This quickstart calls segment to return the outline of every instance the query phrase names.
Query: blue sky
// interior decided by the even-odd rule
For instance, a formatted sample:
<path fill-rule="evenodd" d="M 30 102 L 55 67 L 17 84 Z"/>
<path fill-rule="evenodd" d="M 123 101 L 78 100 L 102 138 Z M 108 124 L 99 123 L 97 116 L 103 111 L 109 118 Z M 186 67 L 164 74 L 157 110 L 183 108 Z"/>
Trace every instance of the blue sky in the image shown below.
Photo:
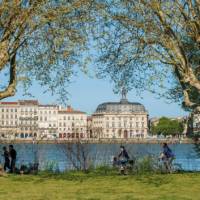
<path fill-rule="evenodd" d="M 120 101 L 121 96 L 113 93 L 113 87 L 111 83 L 107 80 L 100 80 L 93 78 L 88 78 L 85 74 L 81 74 L 69 85 L 69 99 L 67 103 L 76 109 L 78 109 L 86 112 L 89 114 L 93 113 L 98 105 L 103 102 L 110 101 Z M 171 104 L 166 103 L 165 99 L 157 99 L 156 96 L 148 92 L 143 93 L 142 98 L 136 95 L 133 89 L 127 96 L 129 101 L 140 102 L 145 106 L 149 113 L 150 119 L 151 117 L 166 116 L 172 117 L 177 116 L 184 116 L 189 113 L 184 112 L 179 105 L 175 103 Z M 43 94 L 43 90 L 37 84 L 33 84 L 33 87 L 29 90 L 34 95 L 34 99 L 38 99 L 42 103 L 56 103 L 57 97 L 49 94 Z M 18 93 L 13 97 L 9 97 L 3 101 L 14 101 L 20 99 L 32 99 L 29 97 L 22 96 L 22 91 L 18 87 Z"/>

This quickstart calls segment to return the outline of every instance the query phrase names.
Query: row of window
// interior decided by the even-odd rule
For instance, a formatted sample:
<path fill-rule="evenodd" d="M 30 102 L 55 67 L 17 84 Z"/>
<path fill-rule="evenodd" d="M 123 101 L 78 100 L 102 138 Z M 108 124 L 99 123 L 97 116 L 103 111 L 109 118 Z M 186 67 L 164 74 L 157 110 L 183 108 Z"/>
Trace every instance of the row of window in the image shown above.
<path fill-rule="evenodd" d="M 21 127 L 20 129 L 21 131 L 28 130 L 32 131 L 33 130 L 37 130 L 37 127 Z"/>
<path fill-rule="evenodd" d="M 133 123 L 129 123 L 123 122 L 125 123 L 118 123 L 118 127 L 134 127 L 135 124 L 135 127 L 139 127 L 141 124 L 141 127 L 144 127 L 144 122 L 138 123 L 140 122 Z M 108 121 L 106 124 L 106 126 L 107 128 L 112 127 L 113 127 L 117 126 L 117 124 L 113 122 L 112 123 L 111 125 Z"/>
<path fill-rule="evenodd" d="M 7 115 L 2 114 L 1 117 L 2 119 L 6 118 L 7 119 L 11 118 L 9 119 L 18 118 L 18 116 L 16 115 L 10 114 L 12 115 L 5 114 Z"/>
<path fill-rule="evenodd" d="M 17 112 L 17 108 L 13 109 L 15 108 L 5 108 L 7 109 L 3 108 L 1 109 L 0 110 L 2 112 Z"/>
<path fill-rule="evenodd" d="M 71 131 L 69 130 L 76 131 L 83 131 L 83 128 L 79 128 L 73 129 L 75 128 L 71 128 L 67 127 L 69 128 L 59 128 L 60 131 L 68 131 L 66 130 Z"/>
<path fill-rule="evenodd" d="M 144 117 L 138 118 L 140 117 L 106 117 L 106 120 L 110 120 L 110 119 L 114 120 L 119 119 L 117 120 L 122 120 L 127 121 L 128 120 L 132 121 L 133 120 L 139 121 L 141 118 L 141 121 L 144 121 L 145 118 Z"/>
<path fill-rule="evenodd" d="M 80 121 L 84 120 L 84 118 L 83 117 L 77 118 L 73 116 L 72 117 L 68 116 L 69 117 L 63 116 L 63 118 L 60 117 L 59 120 L 82 120 Z M 85 120 L 86 120 L 87 119 L 85 119 Z"/>
<path fill-rule="evenodd" d="M 143 134 L 146 132 L 143 130 L 134 130 L 136 131 L 131 130 L 130 132 L 124 131 L 126 132 L 118 131 L 113 130 L 115 129 L 111 130 L 107 129 L 106 131 L 107 133 L 110 132 L 115 133 L 115 132 L 119 135 L 117 136 L 122 136 L 124 134 L 128 134 L 133 135 L 141 133 Z"/>

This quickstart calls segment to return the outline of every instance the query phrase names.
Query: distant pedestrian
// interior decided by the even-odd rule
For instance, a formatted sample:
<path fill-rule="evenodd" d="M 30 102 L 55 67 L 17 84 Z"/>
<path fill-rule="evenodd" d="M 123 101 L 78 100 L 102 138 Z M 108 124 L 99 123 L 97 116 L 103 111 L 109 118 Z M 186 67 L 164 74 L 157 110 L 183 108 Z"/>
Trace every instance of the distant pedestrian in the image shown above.
<path fill-rule="evenodd" d="M 13 146 L 14 145 L 9 145 L 9 153 L 11 160 L 11 167 L 10 165 L 11 171 L 10 170 L 11 173 L 15 172 L 15 168 L 16 160 L 17 153 Z"/>
<path fill-rule="evenodd" d="M 9 153 L 5 145 L 3 148 L 3 155 L 2 155 L 4 158 L 4 171 L 7 171 L 5 170 L 10 169 L 10 164 Z"/>

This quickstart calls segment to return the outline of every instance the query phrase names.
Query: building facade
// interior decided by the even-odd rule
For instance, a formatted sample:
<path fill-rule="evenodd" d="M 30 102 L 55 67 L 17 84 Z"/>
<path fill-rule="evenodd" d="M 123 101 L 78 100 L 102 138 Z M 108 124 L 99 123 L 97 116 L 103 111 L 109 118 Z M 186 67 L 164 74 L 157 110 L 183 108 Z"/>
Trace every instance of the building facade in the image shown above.
<path fill-rule="evenodd" d="M 188 135 L 199 135 L 200 133 L 200 114 L 198 113 L 192 112 L 189 117 L 188 122 Z"/>
<path fill-rule="evenodd" d="M 59 136 L 58 129 L 58 113 L 59 107 L 56 105 L 39 105 L 38 108 L 38 136 L 42 138 L 50 138 L 48 139 L 56 138 Z"/>
<path fill-rule="evenodd" d="M 11 139 L 20 134 L 19 121 L 19 116 L 20 112 L 19 105 L 17 102 L 0 102 L 0 136 L 6 138 Z"/>
<path fill-rule="evenodd" d="M 77 139 L 81 138 L 82 139 L 87 138 L 87 116 L 85 112 L 78 111 L 73 109 L 69 106 L 68 105 L 67 109 L 61 109 L 58 111 L 58 115 L 59 131 L 58 129 L 59 134 L 59 138 L 72 139 Z"/>
<path fill-rule="evenodd" d="M 39 102 L 35 100 L 21 100 L 16 102 L 0 102 L 0 138 L 11 139 L 30 139 L 34 138 L 43 139 L 53 139 L 58 138 L 62 139 L 81 138 L 87 138 L 87 117 L 86 113 L 79 111 L 74 110 L 69 106 L 65 109 L 59 106 L 55 105 L 45 105 L 39 104 Z"/>
<path fill-rule="evenodd" d="M 126 96 L 122 96 L 122 99 L 118 102 L 108 102 L 100 104 L 97 108 L 95 112 L 92 116 L 92 132 L 94 137 L 97 138 L 122 138 L 126 139 L 133 138 L 144 138 L 147 136 L 148 132 L 148 113 L 143 105 L 139 103 L 133 102 L 129 102 L 126 98 Z"/>
<path fill-rule="evenodd" d="M 81 111 L 75 110 L 71 107 L 63 108 L 57 105 L 42 105 L 36 100 L 20 100 L 16 102 L 0 102 L 0 138 L 17 139 L 29 139 L 33 138 L 44 139 L 89 139 L 112 138 L 119 138 L 123 139 L 136 138 L 145 138 L 148 133 L 148 113 L 142 104 L 128 101 L 124 95 L 120 101 L 121 102 L 108 102 L 100 104 L 92 115 L 88 117 L 86 113 Z"/>

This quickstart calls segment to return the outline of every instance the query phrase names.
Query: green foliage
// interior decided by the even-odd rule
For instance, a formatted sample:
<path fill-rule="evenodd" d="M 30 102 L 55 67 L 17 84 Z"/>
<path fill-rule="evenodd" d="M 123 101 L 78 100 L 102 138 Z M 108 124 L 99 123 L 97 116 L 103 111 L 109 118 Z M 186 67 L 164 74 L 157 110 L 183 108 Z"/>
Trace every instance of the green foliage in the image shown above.
<path fill-rule="evenodd" d="M 164 117 L 162 117 L 159 121 L 157 125 L 153 126 L 152 126 L 151 130 L 153 134 L 161 135 L 159 134 L 161 134 L 165 136 L 170 135 L 172 135 L 173 136 L 182 134 L 183 130 L 183 123 L 178 121 L 179 120 L 172 120 L 168 118 Z"/>
<path fill-rule="evenodd" d="M 98 49 L 100 49 L 98 54 L 99 68 L 99 76 L 104 78 L 107 73 L 115 84 L 117 93 L 122 87 L 126 87 L 128 90 L 133 88 L 139 92 L 146 90 L 156 93 L 160 97 L 164 97 L 171 101 L 181 102 L 185 108 L 196 109 L 200 104 L 199 96 L 200 92 L 199 60 L 200 50 L 199 44 L 200 40 L 199 34 L 200 30 L 200 1 L 178 0 L 171 1 L 161 0 L 156 0 L 152 1 L 146 0 L 116 0 L 104 1 L 107 15 L 99 19 L 98 24 L 101 28 L 99 32 L 98 43 Z"/>
<path fill-rule="evenodd" d="M 58 162 L 54 161 L 49 161 L 45 163 L 44 170 L 46 172 L 51 172 L 49 173 L 53 172 L 51 173 L 55 172 L 59 172 L 59 169 Z"/>
<path fill-rule="evenodd" d="M 0 6 L 0 71 L 6 81 L 0 84 L 1 89 L 0 94 L 0 99 L 2 99 L 15 94 L 17 84 L 21 84 L 23 86 L 25 94 L 29 94 L 28 89 L 35 80 L 43 87 L 45 91 L 60 95 L 60 101 L 66 101 L 67 87 L 71 80 L 71 77 L 75 75 L 78 70 L 82 67 L 82 54 L 87 48 L 88 35 L 87 31 L 93 18 L 91 13 L 95 5 L 93 1 L 87 0 L 74 0 L 70 1 L 64 0 L 46 0 L 42 1 L 38 0 L 16 1 L 1 1 Z M 10 69 L 14 69 L 11 74 Z M 13 62 L 11 64 L 11 58 Z"/>

